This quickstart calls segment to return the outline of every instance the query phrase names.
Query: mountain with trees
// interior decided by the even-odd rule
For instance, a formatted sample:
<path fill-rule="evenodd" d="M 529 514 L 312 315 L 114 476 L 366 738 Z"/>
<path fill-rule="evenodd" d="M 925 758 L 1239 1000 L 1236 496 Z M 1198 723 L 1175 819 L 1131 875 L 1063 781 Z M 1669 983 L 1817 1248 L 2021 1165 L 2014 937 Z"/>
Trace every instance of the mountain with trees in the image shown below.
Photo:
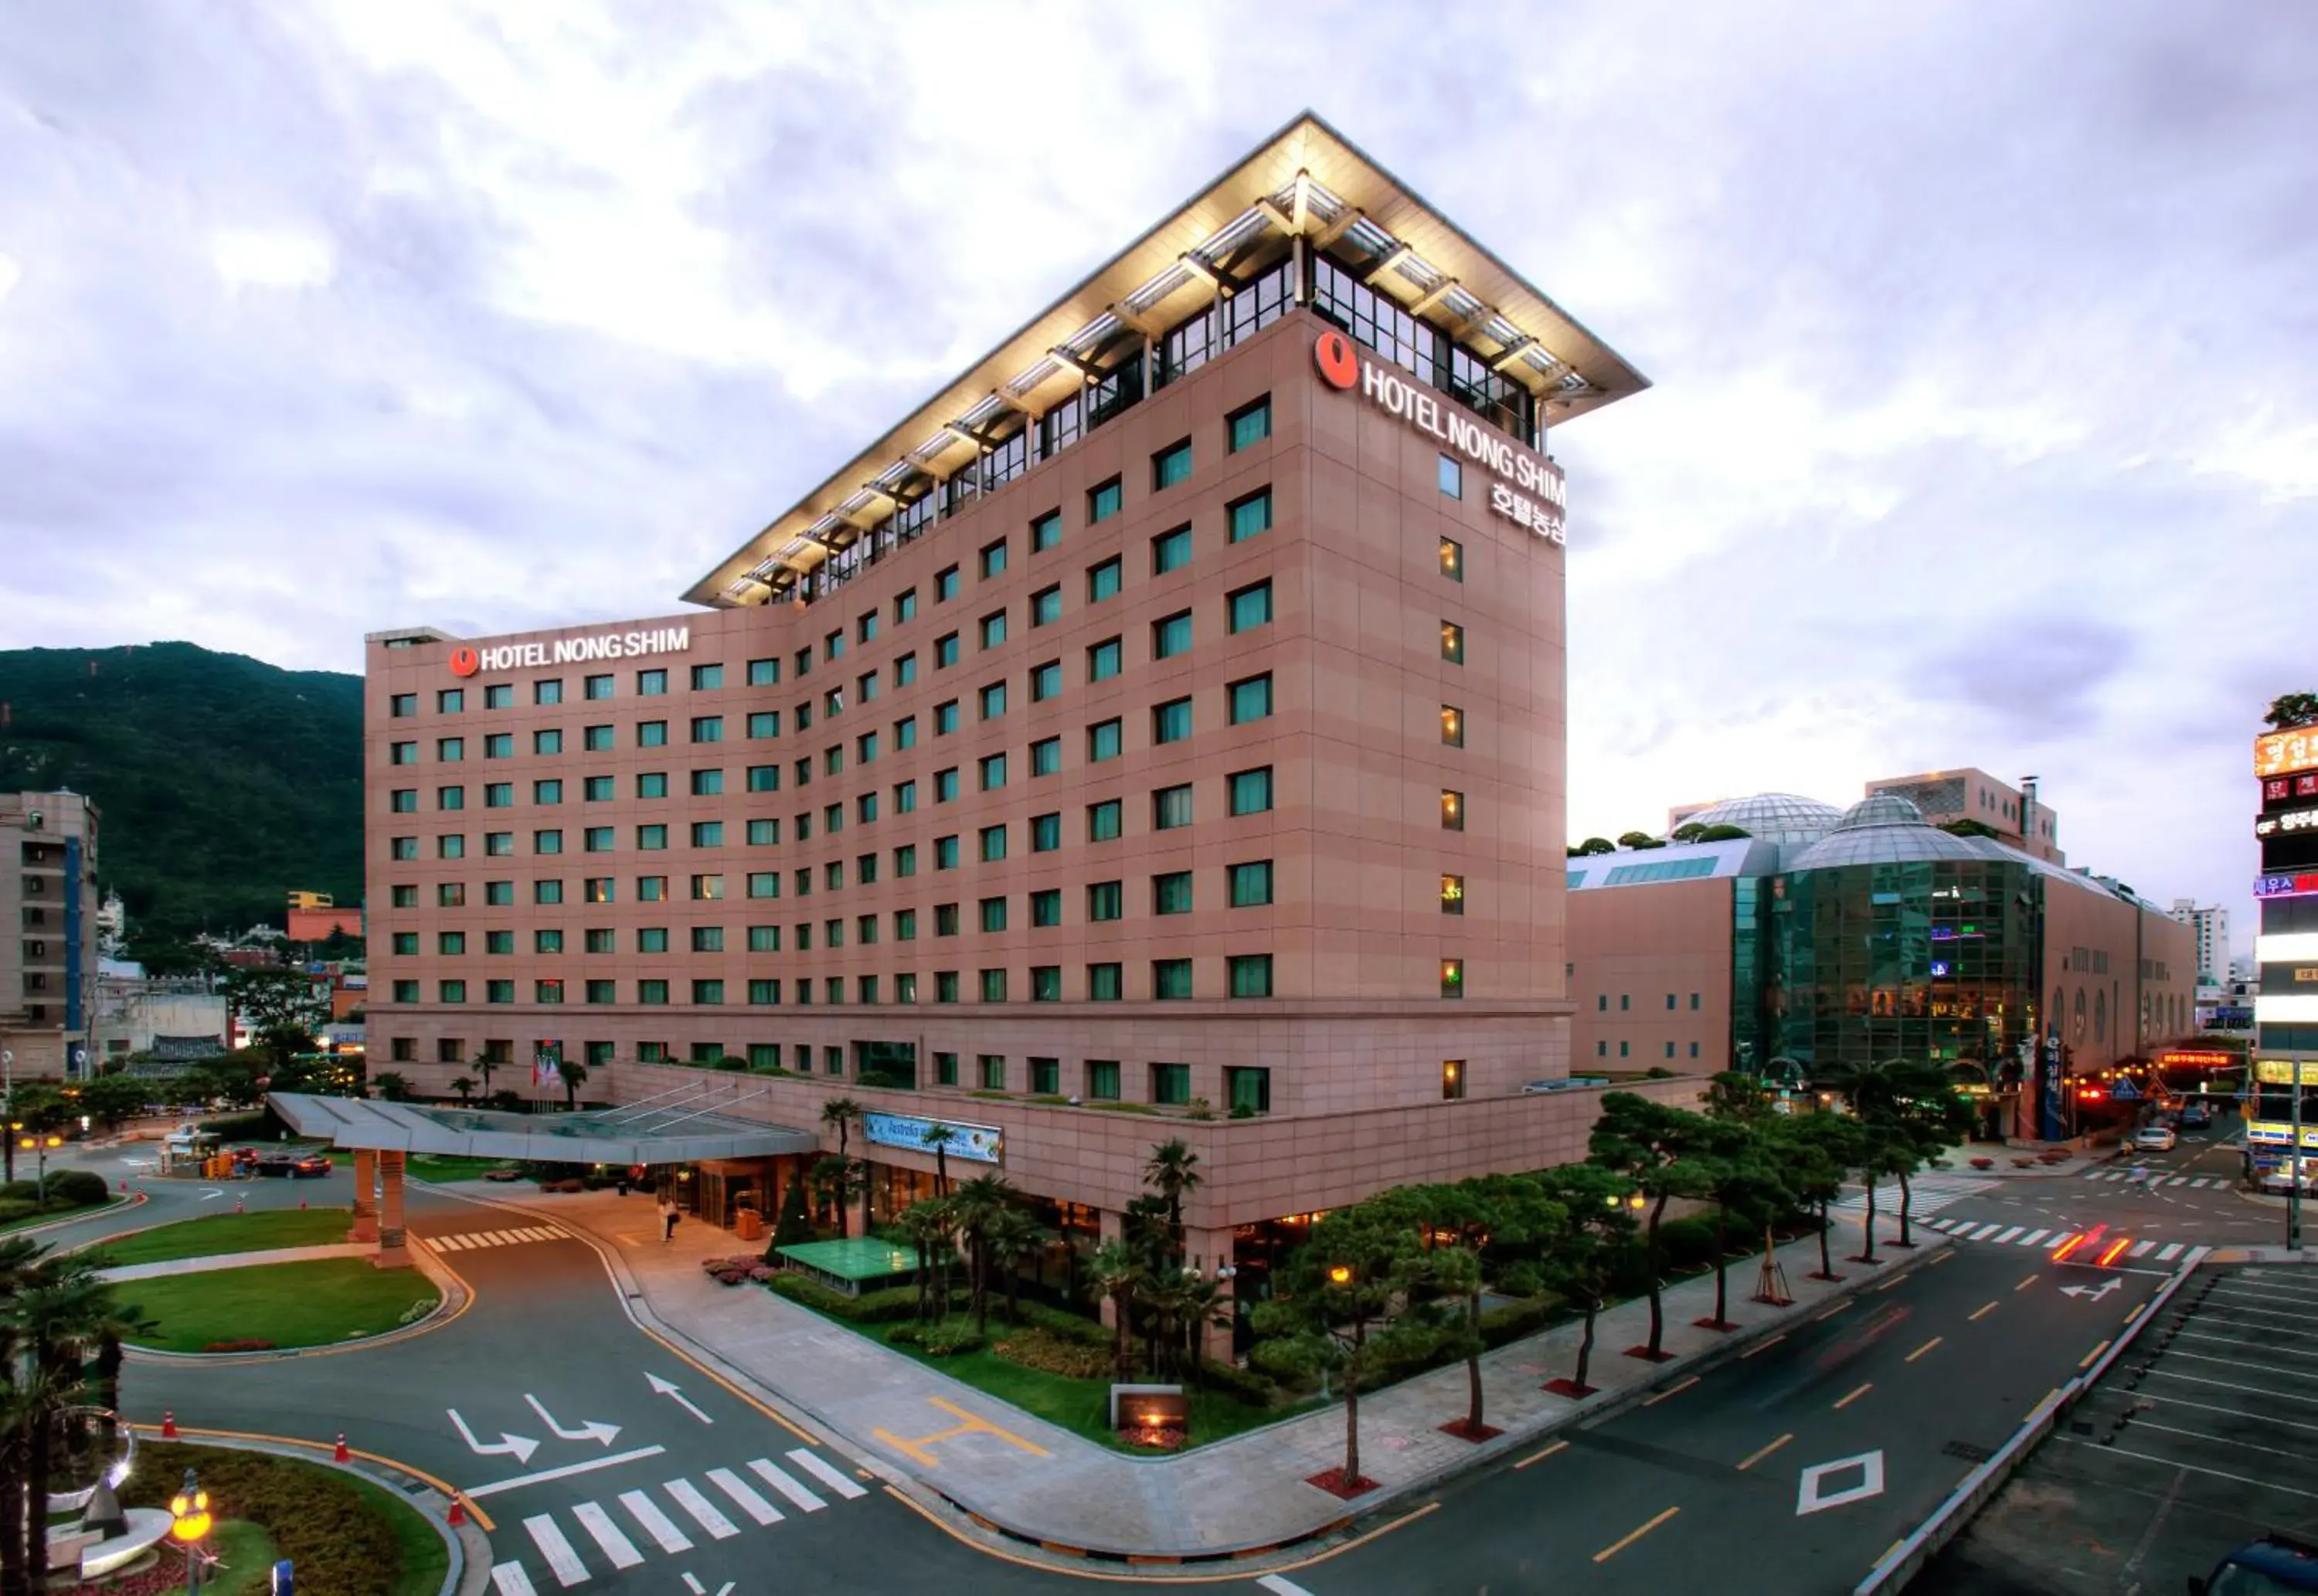
<path fill-rule="evenodd" d="M 328 892 L 341 904 L 358 904 L 362 892 L 362 677 L 354 674 L 283 670 L 256 659 L 172 641 L 118 648 L 0 650 L 0 791 L 68 789 L 93 798 L 100 810 L 100 883 L 121 893 L 138 938 L 281 923 L 287 890 Z"/>

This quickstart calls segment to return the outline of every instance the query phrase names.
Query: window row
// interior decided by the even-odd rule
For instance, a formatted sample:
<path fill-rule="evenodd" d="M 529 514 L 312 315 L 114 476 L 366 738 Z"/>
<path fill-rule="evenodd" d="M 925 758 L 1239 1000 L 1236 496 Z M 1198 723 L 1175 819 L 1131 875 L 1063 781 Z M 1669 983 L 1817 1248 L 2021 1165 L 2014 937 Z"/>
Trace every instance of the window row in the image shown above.
<path fill-rule="evenodd" d="M 924 1000 L 918 973 L 882 974 L 741 980 L 640 978 L 624 983 L 612 978 L 535 978 L 528 982 L 533 1005 L 559 1005 L 571 1000 L 575 987 L 580 1002 L 592 1006 L 720 1005 L 742 1000 L 751 1006 L 813 1006 L 818 998 L 823 1005 L 913 1005 Z M 1065 1001 L 1064 968 L 1061 964 L 1031 965 L 1019 986 L 1010 967 L 932 973 L 930 1001 L 939 1005 L 959 1004 L 969 989 L 983 1004 Z M 1270 998 L 1273 992 L 1272 955 L 1249 953 L 1222 958 L 1222 995 L 1233 999 Z M 485 1005 L 515 1004 L 520 1000 L 516 979 L 447 977 L 435 982 L 434 1003 L 468 1005 L 476 987 Z M 1150 1000 L 1190 1000 L 1195 997 L 1193 958 L 1148 961 Z M 1080 1000 L 1103 1002 L 1126 1000 L 1125 966 L 1119 963 L 1085 964 Z M 425 1003 L 422 981 L 401 977 L 391 982 L 391 1001 L 400 1006 Z"/>

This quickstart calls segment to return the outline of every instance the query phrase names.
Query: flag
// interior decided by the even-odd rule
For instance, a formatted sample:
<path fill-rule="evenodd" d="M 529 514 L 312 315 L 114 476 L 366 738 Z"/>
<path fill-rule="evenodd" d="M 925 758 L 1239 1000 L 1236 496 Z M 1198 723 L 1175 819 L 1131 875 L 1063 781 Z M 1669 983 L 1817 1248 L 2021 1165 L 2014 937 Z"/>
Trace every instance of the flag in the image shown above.
<path fill-rule="evenodd" d="M 562 1083 L 560 1063 L 555 1052 L 551 1049 L 544 1049 L 535 1053 L 533 1080 L 535 1088 L 550 1089 L 560 1087 Z"/>

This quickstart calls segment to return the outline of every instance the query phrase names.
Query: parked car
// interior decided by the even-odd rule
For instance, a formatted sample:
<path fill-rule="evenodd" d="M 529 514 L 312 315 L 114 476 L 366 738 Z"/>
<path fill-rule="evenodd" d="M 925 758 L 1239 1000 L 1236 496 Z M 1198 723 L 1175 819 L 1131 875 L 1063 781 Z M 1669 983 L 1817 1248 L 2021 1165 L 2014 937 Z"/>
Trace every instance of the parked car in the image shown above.
<path fill-rule="evenodd" d="M 257 1176 L 268 1178 L 289 1178 L 292 1176 L 294 1166 L 298 1161 L 286 1154 L 274 1154 L 259 1158 L 254 1168 Z"/>
<path fill-rule="evenodd" d="M 2152 1125 L 2143 1127 L 2134 1134 L 2132 1143 L 2134 1149 L 2138 1152 L 2171 1152 L 2176 1146 L 2179 1138 L 2173 1127 L 2162 1125 Z"/>
<path fill-rule="evenodd" d="M 2318 1159 L 2305 1157 L 2299 1161 L 2298 1174 L 2292 1167 L 2295 1161 L 2283 1159 L 2260 1173 L 2258 1184 L 2261 1191 L 2278 1195 L 2287 1195 L 2293 1191 L 2297 1180 L 2301 1195 L 2307 1196 L 2318 1191 Z"/>
<path fill-rule="evenodd" d="M 2223 1557 L 2206 1578 L 2190 1576 L 2187 1582 L 2190 1596 L 2274 1596 L 2278 1593 L 2318 1592 L 2318 1547 L 2281 1535 L 2271 1534 L 2241 1547 Z"/>
<path fill-rule="evenodd" d="M 2180 1127 L 2184 1129 L 2206 1129 L 2211 1125 L 2211 1114 L 2205 1104 L 2193 1102 L 2183 1108 L 2179 1120 Z"/>

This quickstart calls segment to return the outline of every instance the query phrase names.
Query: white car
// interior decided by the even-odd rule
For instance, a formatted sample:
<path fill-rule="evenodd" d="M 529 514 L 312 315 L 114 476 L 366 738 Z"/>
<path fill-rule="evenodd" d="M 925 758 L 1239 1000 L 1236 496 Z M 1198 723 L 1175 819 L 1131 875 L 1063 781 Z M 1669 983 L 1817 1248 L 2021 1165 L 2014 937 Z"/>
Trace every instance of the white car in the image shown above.
<path fill-rule="evenodd" d="M 2152 1125 L 2135 1132 L 2132 1143 L 2134 1150 L 2140 1152 L 2170 1152 L 2176 1147 L 2178 1139 L 2176 1131 L 2170 1125 Z"/>

